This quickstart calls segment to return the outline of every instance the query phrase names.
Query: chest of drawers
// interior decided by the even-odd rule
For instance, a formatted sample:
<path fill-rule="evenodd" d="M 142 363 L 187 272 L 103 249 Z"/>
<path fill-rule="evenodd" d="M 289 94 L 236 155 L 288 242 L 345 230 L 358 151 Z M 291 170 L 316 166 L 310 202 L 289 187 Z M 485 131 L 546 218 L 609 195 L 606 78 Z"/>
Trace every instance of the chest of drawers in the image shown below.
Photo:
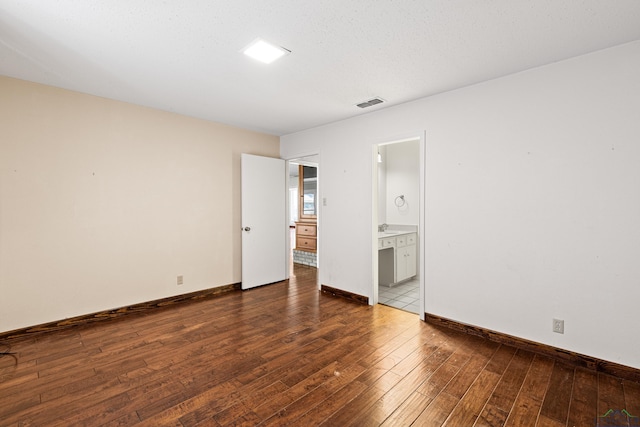
<path fill-rule="evenodd" d="M 309 222 L 296 222 L 296 249 L 305 251 L 314 252 L 317 250 L 317 224 Z"/>

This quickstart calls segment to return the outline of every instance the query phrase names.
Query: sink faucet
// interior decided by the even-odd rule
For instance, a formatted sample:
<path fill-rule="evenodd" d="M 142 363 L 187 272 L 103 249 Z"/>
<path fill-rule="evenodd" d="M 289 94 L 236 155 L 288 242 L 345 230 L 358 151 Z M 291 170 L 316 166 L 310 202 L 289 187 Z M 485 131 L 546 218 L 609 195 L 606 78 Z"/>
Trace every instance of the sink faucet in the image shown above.
<path fill-rule="evenodd" d="M 381 226 L 380 224 L 378 228 L 380 232 L 385 232 L 388 227 L 388 224 L 384 223 Z"/>

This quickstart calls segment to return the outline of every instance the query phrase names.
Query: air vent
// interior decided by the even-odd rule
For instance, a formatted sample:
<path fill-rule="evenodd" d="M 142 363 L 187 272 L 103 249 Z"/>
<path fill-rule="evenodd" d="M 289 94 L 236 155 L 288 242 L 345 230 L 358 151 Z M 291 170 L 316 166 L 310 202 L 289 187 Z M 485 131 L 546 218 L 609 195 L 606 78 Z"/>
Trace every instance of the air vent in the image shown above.
<path fill-rule="evenodd" d="M 357 107 L 361 108 L 365 108 L 385 102 L 384 101 L 384 100 L 376 97 L 367 101 L 357 104 Z"/>

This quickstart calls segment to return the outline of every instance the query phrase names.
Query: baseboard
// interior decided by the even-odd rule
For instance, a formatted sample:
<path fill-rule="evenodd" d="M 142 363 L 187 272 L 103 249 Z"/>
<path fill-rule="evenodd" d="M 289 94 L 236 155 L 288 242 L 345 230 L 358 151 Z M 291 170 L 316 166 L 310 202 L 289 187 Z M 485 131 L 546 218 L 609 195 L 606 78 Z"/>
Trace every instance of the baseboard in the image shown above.
<path fill-rule="evenodd" d="M 365 296 L 342 290 L 328 286 L 323 284 L 321 287 L 321 292 L 330 294 L 334 296 L 349 300 L 349 301 L 356 302 L 360 304 L 367 305 L 369 304 L 369 298 Z"/>
<path fill-rule="evenodd" d="M 640 383 L 640 370 L 635 368 L 619 364 L 544 344 L 532 341 L 487 329 L 467 324 L 428 313 L 425 313 L 425 321 L 429 323 L 442 326 L 471 335 L 482 337 L 494 342 L 511 346 L 569 362 L 591 370 L 608 374 Z"/>
<path fill-rule="evenodd" d="M 4 341 L 15 340 L 22 338 L 28 338 L 35 335 L 94 323 L 165 307 L 182 303 L 186 303 L 198 300 L 214 297 L 229 292 L 242 289 L 240 283 L 231 284 L 199 291 L 164 298 L 123 307 L 74 317 L 66 319 L 42 324 L 6 332 L 0 332 L 0 340 Z"/>

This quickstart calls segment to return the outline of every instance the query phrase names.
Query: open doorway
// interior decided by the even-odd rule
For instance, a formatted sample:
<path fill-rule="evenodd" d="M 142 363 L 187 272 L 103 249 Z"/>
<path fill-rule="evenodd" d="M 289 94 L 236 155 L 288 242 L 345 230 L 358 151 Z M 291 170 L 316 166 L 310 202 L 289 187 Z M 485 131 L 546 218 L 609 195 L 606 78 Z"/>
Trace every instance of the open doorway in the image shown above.
<path fill-rule="evenodd" d="M 417 137 L 379 144 L 374 147 L 374 198 L 373 215 L 376 228 L 374 242 L 374 302 L 415 313 L 424 319 L 424 263 L 422 262 L 424 250 L 424 202 L 423 198 L 424 168 L 424 138 Z"/>
<path fill-rule="evenodd" d="M 318 249 L 318 214 L 319 208 L 318 155 L 289 160 L 289 213 L 291 260 L 292 268 L 294 264 L 318 268 L 319 264 Z"/>

